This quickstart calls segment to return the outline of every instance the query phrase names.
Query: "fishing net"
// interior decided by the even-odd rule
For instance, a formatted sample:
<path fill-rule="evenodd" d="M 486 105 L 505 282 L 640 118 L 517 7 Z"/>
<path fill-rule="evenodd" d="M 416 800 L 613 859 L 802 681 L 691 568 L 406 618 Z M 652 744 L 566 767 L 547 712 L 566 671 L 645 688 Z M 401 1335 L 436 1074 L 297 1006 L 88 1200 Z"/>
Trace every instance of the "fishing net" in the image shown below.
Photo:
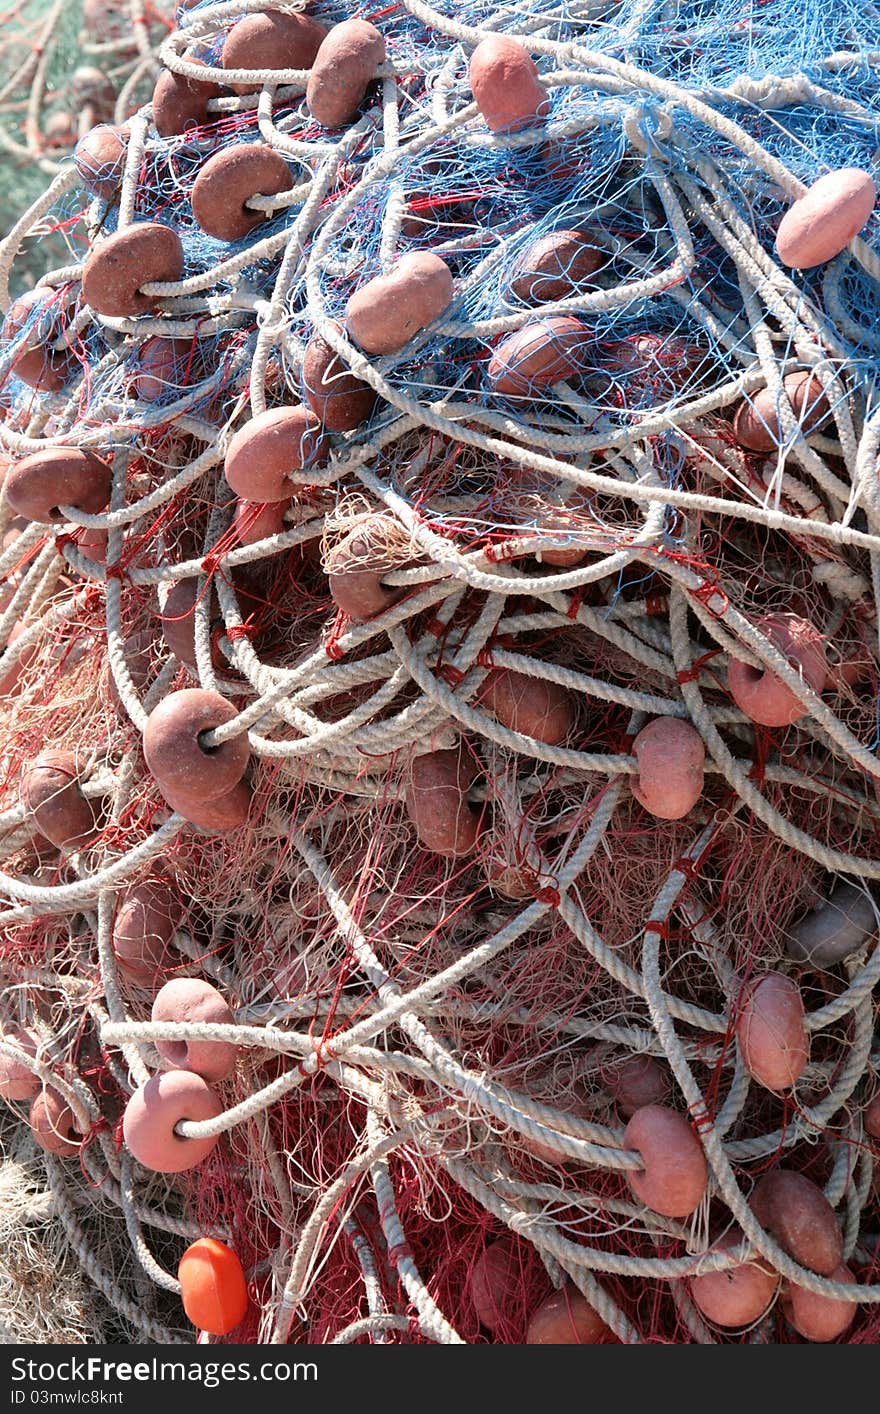
<path fill-rule="evenodd" d="M 876 1343 L 880 1302 L 876 893 L 880 856 L 877 678 L 880 218 L 867 208 L 857 234 L 804 271 L 782 263 L 773 244 L 783 216 L 824 174 L 876 170 L 880 91 L 871 4 L 533 4 L 503 9 L 403 2 L 374 12 L 313 3 L 307 13 L 328 30 L 355 17 L 378 28 L 386 48 L 339 127 L 316 121 L 307 71 L 229 64 L 226 39 L 261 3 L 190 5 L 163 39 L 160 14 L 138 11 L 94 51 L 117 85 L 109 147 L 80 144 L 0 245 L 2 307 L 40 261 L 39 294 L 8 313 L 0 365 L 5 476 L 1 687 L 3 1059 L 37 1079 L 11 1107 L 53 1153 L 27 1159 L 33 1214 L 108 1306 L 126 1339 L 189 1341 L 176 1265 L 189 1242 L 214 1236 L 238 1253 L 251 1300 L 231 1339 L 280 1343 L 523 1342 L 549 1299 L 569 1314 L 586 1302 L 602 1339 L 633 1343 L 799 1343 L 812 1329 L 797 1306 L 814 1297 L 842 1342 Z M 228 704 L 197 739 L 216 770 L 247 742 L 237 779 L 205 802 L 175 796 L 149 746 L 158 712 L 196 686 Z M 228 1048 L 203 1119 L 182 1111 L 170 1138 L 204 1157 L 174 1173 L 143 1161 L 132 1118 L 155 1074 L 191 1074 L 201 1044 Z M 472 84 L 471 55 L 492 34 L 514 37 L 537 64 L 541 109 L 519 124 L 489 126 Z M 104 465 L 99 509 L 58 501 L 40 521 L 16 510 L 17 466 L 48 448 L 76 448 Z M 99 309 L 112 282 L 100 254 L 151 222 L 181 262 L 171 278 L 136 278 L 144 313 Z M 699 1180 L 695 1199 L 664 1211 L 645 1196 L 654 1161 L 636 1141 L 647 1109 L 673 1127 Z M 832 1233 L 830 1262 L 793 1245 L 760 1195 L 782 1174 L 808 1181 Z M 92 823 L 56 848 L 43 836 L 27 783 L 43 752 L 65 753 L 66 785 Z M 208 166 L 238 148 L 287 174 L 270 190 L 206 215 Z M 699 1299 L 701 1277 L 760 1270 L 769 1286 L 754 1316 L 722 1325 Z M 782 1082 L 756 1060 L 755 997 L 768 978 L 796 1017 L 796 1066 L 776 1014 L 766 1024 Z M 202 94 L 196 118 L 161 137 L 149 99 L 159 71 Z M 222 1005 L 206 1019 L 155 1017 L 156 993 L 187 978 L 210 982 Z M 137 899 L 160 900 L 163 923 L 141 921 L 137 957 L 123 923 Z M 443 296 L 419 315 L 431 279 Z"/>
<path fill-rule="evenodd" d="M 130 117 L 149 96 L 158 69 L 155 48 L 172 27 L 171 5 L 108 0 L 27 0 L 3 11 L 0 44 L 0 196 L 4 211 L 4 228 L 44 191 L 48 179 L 56 174 L 79 138 L 97 123 Z M 38 257 L 18 261 L 14 274 L 14 294 L 32 287 L 55 257 L 63 259 L 63 243 L 52 239 L 48 261 L 45 246 Z"/>

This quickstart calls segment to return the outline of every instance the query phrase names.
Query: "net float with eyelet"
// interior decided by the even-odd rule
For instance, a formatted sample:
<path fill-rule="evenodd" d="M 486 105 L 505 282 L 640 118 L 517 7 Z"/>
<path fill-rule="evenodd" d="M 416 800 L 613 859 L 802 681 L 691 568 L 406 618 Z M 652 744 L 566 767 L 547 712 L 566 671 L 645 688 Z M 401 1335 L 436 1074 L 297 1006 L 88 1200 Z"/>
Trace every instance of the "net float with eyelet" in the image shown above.
<path fill-rule="evenodd" d="M 79 140 L 73 154 L 73 162 L 83 184 L 91 194 L 105 202 L 111 202 L 121 185 L 126 163 L 129 135 L 125 128 L 111 124 L 100 124 L 94 127 Z"/>
<path fill-rule="evenodd" d="M 670 1096 L 670 1077 L 667 1067 L 650 1055 L 633 1054 L 608 1061 L 601 1067 L 601 1078 L 622 1117 L 629 1120 L 638 1109 L 651 1105 L 663 1106 Z"/>
<path fill-rule="evenodd" d="M 791 726 L 805 715 L 808 709 L 785 683 L 762 663 L 755 667 L 736 659 L 730 659 L 728 667 L 728 685 L 733 700 L 752 721 L 771 727 Z M 827 685 L 827 657 L 822 637 L 812 624 L 794 614 L 776 613 L 760 619 L 755 626 L 801 675 L 805 683 L 816 693 L 821 693 Z"/>
<path fill-rule="evenodd" d="M 504 1236 L 488 1244 L 472 1265 L 468 1279 L 468 1294 L 480 1324 L 493 1333 L 503 1324 L 517 1297 L 522 1282 L 523 1260 L 518 1244 L 512 1237 Z"/>
<path fill-rule="evenodd" d="M 58 848 L 82 849 L 92 842 L 98 830 L 98 818 L 94 803 L 83 794 L 80 786 L 81 774 L 75 754 L 71 752 L 45 752 L 35 760 L 23 771 L 20 787 L 21 800 L 26 812 L 42 835 Z"/>
<path fill-rule="evenodd" d="M 155 987 L 166 971 L 175 965 L 175 956 L 170 946 L 173 935 L 180 923 L 183 913 L 182 903 L 173 890 L 170 880 L 160 877 L 133 884 L 124 892 L 119 902 L 112 930 L 112 945 L 120 973 L 130 982 L 143 987 Z"/>
<path fill-rule="evenodd" d="M 196 978 L 175 978 L 165 983 L 154 998 L 151 1015 L 152 1022 L 173 1022 L 207 1024 L 233 1024 L 233 1014 L 227 1002 L 218 990 L 206 981 Z M 226 1079 L 234 1067 L 238 1048 L 229 1042 L 196 1038 L 178 1041 L 156 1040 L 155 1048 L 168 1069 L 191 1071 L 208 1081 L 215 1082 Z"/>
<path fill-rule="evenodd" d="M 187 1248 L 178 1264 L 177 1275 L 181 1290 L 181 1300 L 187 1317 L 197 1329 L 212 1335 L 227 1335 L 242 1323 L 248 1308 L 248 1292 L 243 1269 L 236 1253 L 224 1243 L 215 1238 L 199 1238 Z"/>
<path fill-rule="evenodd" d="M 50 346 L 60 331 L 53 316 L 57 309 L 57 293 L 49 287 L 40 287 L 22 295 L 10 305 L 0 329 L 0 341 L 20 343 L 20 349 L 11 366 L 12 374 L 37 391 L 54 393 L 61 391 L 77 366 L 76 358 L 69 349 L 56 350 Z"/>
<path fill-rule="evenodd" d="M 25 1062 L 25 1057 L 32 1058 L 36 1055 L 40 1039 L 37 1032 L 29 1027 L 13 1029 L 3 1033 L 0 1039 L 19 1054 L 21 1058 L 6 1049 L 0 1050 L 0 1098 L 9 1101 L 26 1101 L 34 1099 L 42 1090 L 42 1083 L 39 1077 Z"/>
<path fill-rule="evenodd" d="M 453 281 L 450 269 L 440 257 L 430 252 L 411 252 L 404 255 L 389 273 L 372 278 L 350 297 L 346 306 L 345 325 L 350 336 L 365 352 L 382 355 L 398 352 L 416 335 L 436 320 L 452 301 Z"/>
<path fill-rule="evenodd" d="M 568 548 L 550 548 L 541 550 L 538 554 L 541 563 L 552 567 L 566 569 L 575 567 L 583 562 L 588 552 L 575 545 Z M 541 528 L 543 534 L 552 534 L 563 528 L 561 522 L 557 525 L 545 521 Z"/>
<path fill-rule="evenodd" d="M 43 126 L 43 137 L 47 148 L 55 150 L 74 147 L 77 141 L 77 126 L 71 114 L 65 111 L 57 111 L 48 117 Z"/>
<path fill-rule="evenodd" d="M 247 207 L 248 199 L 257 196 L 273 196 L 292 189 L 293 182 L 289 168 L 279 153 L 263 143 L 239 143 L 219 150 L 206 161 L 195 180 L 191 195 L 193 215 L 200 228 L 208 235 L 225 242 L 239 241 L 269 218 L 268 213 Z"/>
<path fill-rule="evenodd" d="M 445 194 L 433 194 L 428 191 L 416 189 L 406 193 L 406 206 L 400 229 L 402 237 L 413 240 L 418 239 L 423 246 L 426 241 L 461 238 L 463 225 L 475 227 L 475 199 L 466 197 L 459 200 Z M 431 169 L 432 174 L 440 174 L 439 164 Z"/>
<path fill-rule="evenodd" d="M 779 415 L 779 399 L 765 386 L 739 404 L 733 420 L 733 434 L 740 447 L 757 452 L 772 452 L 782 444 L 784 437 Z M 815 373 L 808 370 L 800 370 L 787 375 L 782 379 L 782 388 L 803 436 L 808 437 L 819 430 L 830 416 L 831 410 L 827 394 Z"/>
<path fill-rule="evenodd" d="M 722 1270 L 694 1275 L 689 1282 L 691 1298 L 706 1319 L 725 1329 L 738 1329 L 751 1325 L 767 1311 L 775 1296 L 779 1282 L 778 1275 L 758 1260 L 750 1260 Z M 742 1233 L 737 1229 L 725 1234 L 708 1249 L 707 1255 L 717 1252 L 725 1253 L 739 1248 L 744 1241 Z"/>
<path fill-rule="evenodd" d="M 339 356 L 320 334 L 315 334 L 307 346 L 302 365 L 302 378 L 305 401 L 327 430 L 334 432 L 351 431 L 369 418 L 378 396 L 373 389 L 349 371 Z"/>
<path fill-rule="evenodd" d="M 875 1139 L 880 1139 L 880 1092 L 872 1098 L 863 1113 L 863 1122 L 866 1134 Z"/>
<path fill-rule="evenodd" d="M 543 864 L 539 850 L 532 844 L 512 837 L 508 822 L 503 820 L 499 829 L 487 824 L 480 831 L 478 841 L 480 867 L 492 892 L 512 900 L 532 899 L 542 886 Z"/>
<path fill-rule="evenodd" d="M 514 731 L 550 745 L 558 745 L 570 735 L 575 723 L 574 699 L 568 689 L 550 680 L 505 668 L 490 671 L 477 693 L 475 705 L 492 714 L 503 725 Z"/>
<path fill-rule="evenodd" d="M 406 811 L 424 848 L 451 859 L 465 858 L 474 852 L 479 826 L 479 813 L 468 804 L 467 793 L 478 773 L 475 763 L 465 750 L 458 748 L 420 754 L 413 759 L 405 796 Z"/>
<path fill-rule="evenodd" d="M 95 313 L 111 317 L 134 317 L 152 312 L 158 307 L 158 298 L 142 293 L 142 286 L 152 283 L 178 282 L 184 271 L 184 250 L 177 232 L 166 226 L 151 221 L 129 225 L 93 246 L 85 262 L 82 278 L 82 299 Z"/>
<path fill-rule="evenodd" d="M 644 333 L 630 336 L 601 347 L 599 357 L 601 364 L 600 373 L 612 379 L 614 395 L 628 408 L 660 406 L 682 391 L 694 378 L 698 371 L 706 367 L 707 357 L 705 351 L 674 334 L 665 332 L 661 334 Z"/>
<path fill-rule="evenodd" d="M 618 157 L 606 152 L 597 157 L 592 146 L 594 136 L 589 132 L 545 142 L 540 146 L 540 160 L 543 171 L 553 184 L 583 183 L 585 172 L 594 176 L 601 173 L 603 184 L 620 175 L 623 164 Z"/>
<path fill-rule="evenodd" d="M 813 1343 L 826 1343 L 835 1340 L 850 1328 L 859 1309 L 858 1303 L 824 1295 L 790 1281 L 785 1288 L 782 1297 L 782 1308 L 788 1322 L 803 1338 Z M 846 1265 L 841 1263 L 829 1275 L 830 1280 L 847 1285 L 856 1284 L 856 1278 Z"/>
<path fill-rule="evenodd" d="M 263 503 L 239 498 L 236 502 L 232 526 L 232 533 L 240 545 L 251 545 L 282 533 L 289 528 L 285 525 L 284 514 L 293 501 L 286 500 Z"/>
<path fill-rule="evenodd" d="M 197 1139 L 186 1138 L 176 1132 L 176 1125 L 186 1121 L 196 1122 L 214 1119 L 222 1113 L 222 1106 L 216 1093 L 206 1081 L 191 1071 L 172 1070 L 157 1074 L 138 1088 L 129 1099 L 123 1118 L 123 1138 L 133 1158 L 146 1169 L 159 1173 L 179 1173 L 187 1171 L 204 1161 L 216 1146 L 219 1136 Z"/>
<path fill-rule="evenodd" d="M 531 1315 L 526 1336 L 526 1345 L 575 1345 L 617 1343 L 616 1338 L 598 1313 L 573 1283 L 567 1281 L 562 1288 L 551 1293 Z"/>
<path fill-rule="evenodd" d="M 271 9 L 246 16 L 235 23 L 224 41 L 221 58 L 222 67 L 229 70 L 275 70 L 279 69 L 310 70 L 327 33 L 326 28 L 309 16 L 300 12 L 292 13 Z M 240 94 L 257 93 L 263 88 L 260 81 L 229 84 L 233 92 Z"/>
<path fill-rule="evenodd" d="M 192 672 L 196 673 L 196 657 L 195 642 L 196 626 L 195 609 L 202 596 L 207 596 L 209 630 L 211 638 L 211 662 L 216 671 L 228 675 L 233 671 L 220 645 L 219 637 L 226 632 L 225 622 L 219 608 L 216 592 L 212 584 L 203 585 L 200 592 L 197 579 L 189 578 L 174 583 L 168 593 L 159 616 L 163 640 L 171 652 Z M 260 610 L 260 602 L 235 585 L 236 592 L 243 619 Z"/>
<path fill-rule="evenodd" d="M 76 68 L 70 78 L 70 90 L 74 99 L 78 100 L 81 112 L 87 113 L 92 123 L 103 121 L 112 117 L 117 98 L 117 91 L 112 81 L 104 71 L 92 65 L 85 65 Z"/>
<path fill-rule="evenodd" d="M 752 981 L 747 989 L 736 1025 L 736 1033 L 743 1061 L 752 1078 L 765 1088 L 776 1093 L 790 1089 L 803 1073 L 809 1058 L 809 1036 L 806 1029 L 804 1008 L 800 990 L 792 979 L 780 973 L 770 972 Z"/>
<path fill-rule="evenodd" d="M 198 829 L 214 834 L 224 834 L 242 828 L 247 821 L 253 800 L 253 792 L 248 783 L 242 780 L 229 791 L 206 801 L 192 797 L 168 787 L 162 787 L 162 794 L 169 807 Z"/>
<path fill-rule="evenodd" d="M 250 758 L 250 748 L 246 733 L 241 733 L 216 746 L 206 747 L 202 739 L 206 734 L 231 721 L 237 716 L 236 708 L 217 692 L 194 687 L 170 693 L 150 713 L 144 730 L 143 749 L 148 768 L 161 788 L 198 802 L 207 802 L 230 792 L 242 780 Z"/>
<path fill-rule="evenodd" d="M 209 122 L 208 103 L 223 93 L 222 86 L 210 79 L 196 79 L 165 69 L 159 76 L 155 84 L 152 97 L 153 121 L 160 136 L 167 137 L 183 134 L 188 128 L 201 127 Z M 200 63 L 191 58 L 190 63 Z"/>
<path fill-rule="evenodd" d="M 4 488 L 7 500 L 14 510 L 29 520 L 48 525 L 58 524 L 63 521 L 61 506 L 68 506 L 88 514 L 99 514 L 107 505 L 110 497 L 111 473 L 109 466 L 91 451 L 72 447 L 50 447 L 34 453 L 13 464 L 6 477 Z"/>
<path fill-rule="evenodd" d="M 270 409 L 258 415 L 236 432 L 229 444 L 225 459 L 224 469 L 227 482 L 236 495 L 248 500 L 264 503 L 290 500 L 293 487 L 289 477 L 324 458 L 327 445 L 321 433 L 320 423 L 311 411 L 301 405 Z"/>
<path fill-rule="evenodd" d="M 494 132 L 509 132 L 537 123 L 548 114 L 550 106 L 547 90 L 540 79 L 537 67 L 525 48 L 519 41 L 507 35 L 492 34 L 478 43 L 471 56 L 469 64 L 469 80 L 475 102 L 488 127 Z"/>
<path fill-rule="evenodd" d="M 327 554 L 325 565 L 331 595 L 338 608 L 357 623 L 366 622 L 382 613 L 406 596 L 407 590 L 402 586 L 387 586 L 382 583 L 383 575 L 403 568 L 410 558 L 405 551 L 405 533 L 392 517 L 376 514 L 361 521 Z"/>
<path fill-rule="evenodd" d="M 19 621 L 14 624 L 9 633 L 6 648 L 0 658 L 0 700 L 16 697 L 21 691 L 24 685 L 24 675 L 39 654 L 37 644 L 29 644 L 15 661 L 10 664 L 7 657 L 7 651 L 13 649 L 17 641 L 26 631 L 26 626 Z"/>
<path fill-rule="evenodd" d="M 789 927 L 785 935 L 787 953 L 794 959 L 821 968 L 835 966 L 861 949 L 878 930 L 878 922 L 874 902 L 864 887 L 844 881 L 835 885 L 827 898 Z"/>
<path fill-rule="evenodd" d="M 877 195 L 876 185 L 870 173 L 858 168 L 843 168 L 823 174 L 784 214 L 777 230 L 775 245 L 777 254 L 783 265 L 800 270 L 812 269 L 840 254 L 865 226 L 873 211 Z"/>
<path fill-rule="evenodd" d="M 365 97 L 369 86 L 386 57 L 385 42 L 381 32 L 366 20 L 354 18 L 333 26 L 322 43 L 312 64 L 306 91 L 306 105 L 311 116 L 325 128 L 340 128 L 353 119 Z"/>
<path fill-rule="evenodd" d="M 189 340 L 151 336 L 138 346 L 133 356 L 133 370 L 130 376 L 131 391 L 141 402 L 155 402 L 161 399 L 172 401 L 183 392 L 186 385 L 187 366 L 192 356 L 192 346 Z"/>
<path fill-rule="evenodd" d="M 585 527 L 584 516 L 578 513 L 587 510 L 578 499 L 571 504 L 542 504 L 538 510 L 530 511 L 528 531 L 543 536 L 564 536 L 575 541 L 571 545 L 552 548 L 530 549 L 526 546 L 522 553 L 534 554 L 539 563 L 558 568 L 571 568 L 583 562 L 589 552 L 589 548 L 576 540 L 577 533 L 582 533 Z"/>
<path fill-rule="evenodd" d="M 635 1111 L 624 1132 L 622 1148 L 636 1151 L 641 1157 L 643 1169 L 626 1171 L 627 1181 L 636 1199 L 653 1211 L 669 1217 L 689 1217 L 700 1205 L 707 1190 L 708 1170 L 702 1147 L 688 1121 L 682 1114 L 660 1105 L 647 1105 Z"/>
<path fill-rule="evenodd" d="M 823 1276 L 830 1276 L 841 1263 L 843 1255 L 843 1237 L 833 1209 L 821 1189 L 806 1176 L 796 1171 L 780 1168 L 763 1175 L 758 1181 L 749 1200 L 751 1208 L 761 1225 L 792 1258 L 802 1266 Z"/>
<path fill-rule="evenodd" d="M 34 1139 L 43 1151 L 58 1157 L 71 1157 L 79 1153 L 83 1137 L 72 1109 L 56 1090 L 49 1088 L 41 1091 L 32 1102 L 29 1114 L 29 1123 Z"/>
<path fill-rule="evenodd" d="M 589 336 L 586 326 L 576 317 L 565 315 L 548 315 L 528 323 L 502 340 L 494 349 L 485 374 L 492 391 L 503 396 L 525 396 L 546 388 L 577 373 L 582 367 L 585 347 Z"/>
<path fill-rule="evenodd" d="M 705 746 L 699 732 L 688 722 L 672 717 L 660 717 L 649 723 L 634 738 L 632 751 L 638 761 L 638 776 L 631 779 L 631 789 L 634 797 L 647 811 L 658 819 L 677 820 L 687 816 L 700 798 L 704 783 Z"/>
<path fill-rule="evenodd" d="M 562 229 L 542 237 L 529 247 L 516 263 L 510 281 L 512 291 L 518 298 L 532 306 L 566 299 L 579 291 L 605 263 L 605 253 L 596 247 L 588 233 L 576 230 Z"/>
<path fill-rule="evenodd" d="M 82 19 L 84 32 L 88 37 L 105 41 L 127 39 L 130 35 L 131 22 L 126 0 L 83 0 Z"/>
<path fill-rule="evenodd" d="M 77 533 L 76 540 L 80 553 L 97 564 L 106 564 L 108 537 L 107 531 L 99 527 L 94 528 L 83 528 Z"/>

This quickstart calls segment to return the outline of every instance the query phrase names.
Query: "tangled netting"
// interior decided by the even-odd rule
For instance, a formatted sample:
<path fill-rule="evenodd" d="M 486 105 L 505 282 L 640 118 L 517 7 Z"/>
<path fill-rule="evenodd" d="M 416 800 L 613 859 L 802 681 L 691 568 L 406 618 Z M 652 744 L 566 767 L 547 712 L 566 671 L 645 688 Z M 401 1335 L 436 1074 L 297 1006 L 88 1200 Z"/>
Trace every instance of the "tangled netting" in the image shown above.
<path fill-rule="evenodd" d="M 336 130 L 318 125 L 304 101 L 308 72 L 222 68 L 222 45 L 235 22 L 267 5 L 238 0 L 189 7 L 157 51 L 164 70 L 222 87 L 201 127 L 161 138 L 146 106 L 128 120 L 124 172 L 106 200 L 68 163 L 0 246 L 0 298 L 7 307 L 10 272 L 50 233 L 65 239 L 68 261 L 42 278 L 54 295 L 39 324 L 46 357 L 68 360 L 58 392 L 21 383 L 12 369 L 35 325 L 14 331 L 0 351 L 3 449 L 10 464 L 49 445 L 93 449 L 113 471 L 108 510 L 65 508 L 55 527 L 4 516 L 2 974 L 4 1039 L 0 1048 L 67 1103 L 68 1126 L 39 1198 L 63 1225 L 77 1263 L 138 1339 L 190 1340 L 175 1271 L 184 1246 L 203 1235 L 224 1239 L 242 1259 L 251 1306 L 234 1339 L 274 1342 L 518 1342 L 552 1288 L 577 1289 L 622 1343 L 799 1342 L 791 1293 L 844 1302 L 843 1341 L 875 1344 L 880 1330 L 880 1204 L 865 1113 L 878 1093 L 875 884 L 880 874 L 877 603 L 880 592 L 880 217 L 837 256 L 801 273 L 780 264 L 773 242 L 783 212 L 829 169 L 876 169 L 880 97 L 875 8 L 861 0 L 645 0 L 494 7 L 410 0 L 357 14 L 381 29 L 387 52 L 353 120 Z M 224 477 L 231 439 L 268 410 L 302 403 L 304 352 L 316 334 L 376 397 L 371 412 L 287 476 L 284 503 L 241 505 Z M 211 752 L 248 734 L 250 810 L 244 826 L 213 834 L 172 813 L 142 755 L 146 720 L 169 692 L 196 686 L 222 695 L 234 710 L 202 743 Z M 130 1097 L 164 1064 L 205 1040 L 238 1048 L 212 1118 L 180 1120 L 178 1140 L 206 1142 L 203 1162 L 172 1175 L 136 1163 L 120 1123 Z M 703 1198 L 681 1218 L 643 1202 L 646 1157 L 624 1139 L 632 1064 L 650 1062 L 655 1102 L 687 1119 L 709 1171 Z M 452 276 L 452 302 L 397 349 L 367 353 L 346 321 L 350 297 L 414 251 L 442 257 Z M 181 279 L 141 285 L 154 310 L 134 317 L 95 313 L 82 296 L 83 261 L 116 233 L 146 221 L 176 230 L 186 257 Z M 261 142 L 286 163 L 289 189 L 245 203 L 263 222 L 231 244 L 204 233 L 190 199 L 197 173 L 220 148 Z M 523 128 L 491 131 L 473 98 L 467 62 L 489 32 L 515 35 L 537 63 L 548 109 Z M 18 795 L 23 772 L 45 748 L 71 752 L 101 828 L 83 849 L 51 850 Z M 689 724 L 703 742 L 705 768 L 693 807 L 671 820 L 645 808 L 634 741 L 658 717 Z M 741 1024 L 757 978 L 783 976 L 804 1005 L 808 1054 L 791 1084 L 763 1083 Z M 811 1265 L 752 1199 L 757 1183 L 785 1169 L 824 1189 L 843 1245 L 832 1263 Z M 155 985 L 139 985 L 120 963 L 115 921 L 128 888 L 148 881 L 174 894 L 177 924 Z M 712 1322 L 693 1300 L 692 1278 L 739 1268 L 752 1257 L 773 1274 L 766 1311 L 739 1331 Z M 540 379 L 498 376 L 499 348 L 537 319 L 577 321 L 579 355 Z M 594 268 L 546 294 L 516 277 L 538 239 L 572 229 L 589 238 Z M 232 1008 L 226 1022 L 150 1020 L 155 987 L 173 977 L 207 978 Z M 796 941 L 832 894 L 869 917 L 839 956 L 805 954 Z M 747 716 L 727 685 L 735 663 L 748 685 L 774 678 L 792 706 L 774 727 Z M 732 415 L 765 389 L 772 412 L 768 452 L 737 440 Z M 773 628 L 795 620 L 810 627 L 825 675 L 811 676 Z M 473 1292 L 490 1250 L 506 1269 L 503 1307 L 490 1319 Z M 811 427 L 782 380 L 805 370 L 823 391 L 825 420 Z M 459 784 L 417 797 L 426 762 L 455 751 Z M 474 847 L 451 850 L 439 817 L 454 792 Z M 361 575 L 381 601 L 351 619 L 340 583 Z M 144 349 L 159 335 L 171 352 L 143 397 Z M 354 12 L 319 0 L 308 11 L 328 29 Z M 534 705 L 550 701 L 564 720 L 554 733 Z M 24 1026 L 37 1037 L 31 1054 L 12 1038 Z"/>
<path fill-rule="evenodd" d="M 49 176 L 55 176 L 72 147 L 95 123 L 129 119 L 150 93 L 159 66 L 154 50 L 173 26 L 171 5 L 151 0 L 55 0 L 29 0 L 3 12 L 0 39 L 0 192 L 6 224 L 40 194 Z M 20 262 L 16 272 L 19 284 L 33 284 L 47 266 L 44 259 Z M 52 244 L 63 259 L 63 243 L 57 239 Z"/>

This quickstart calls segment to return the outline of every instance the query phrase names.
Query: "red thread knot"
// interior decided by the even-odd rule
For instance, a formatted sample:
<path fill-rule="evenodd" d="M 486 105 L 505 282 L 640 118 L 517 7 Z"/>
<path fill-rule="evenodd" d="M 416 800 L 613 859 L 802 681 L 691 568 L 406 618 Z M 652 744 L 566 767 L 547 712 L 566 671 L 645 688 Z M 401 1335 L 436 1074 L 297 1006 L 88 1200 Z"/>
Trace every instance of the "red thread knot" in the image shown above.
<path fill-rule="evenodd" d="M 340 661 L 344 655 L 344 651 L 339 645 L 338 640 L 345 632 L 350 621 L 349 616 L 340 610 L 329 629 L 324 646 L 324 651 L 329 659 L 334 662 Z"/>
<path fill-rule="evenodd" d="M 538 902 L 554 908 L 558 908 L 561 902 L 561 895 L 556 887 L 547 885 L 535 892 L 535 898 Z"/>
<path fill-rule="evenodd" d="M 677 672 L 676 677 L 679 684 L 683 684 L 696 681 L 703 668 L 709 661 L 720 653 L 721 649 L 717 648 L 708 651 L 693 661 L 690 669 Z"/>
<path fill-rule="evenodd" d="M 215 550 L 207 553 L 204 557 L 201 563 L 201 568 L 204 574 L 210 579 L 218 569 L 223 557 L 223 553 L 219 553 Z"/>
<path fill-rule="evenodd" d="M 496 545 L 488 545 L 484 551 L 485 558 L 492 563 L 500 563 L 515 558 L 516 552 L 512 541 L 507 540 Z"/>
<path fill-rule="evenodd" d="M 696 1134 L 701 1137 L 709 1133 L 714 1128 L 714 1120 L 707 1110 L 705 1103 L 702 1099 L 689 1107 L 689 1121 Z"/>
<path fill-rule="evenodd" d="M 729 606 L 729 599 L 726 593 L 716 583 L 709 581 L 704 581 L 696 590 L 692 591 L 694 598 L 700 600 L 712 617 L 719 619 L 725 615 Z M 714 607 L 710 601 L 716 594 L 720 602 L 720 607 Z"/>
<path fill-rule="evenodd" d="M 402 1242 L 388 1248 L 388 1256 L 391 1263 L 396 1266 L 402 1261 L 412 1259 L 412 1250 L 407 1242 Z"/>
<path fill-rule="evenodd" d="M 453 690 L 459 686 L 466 674 L 452 665 L 444 665 L 438 668 L 438 675 Z"/>
<path fill-rule="evenodd" d="M 673 867 L 675 871 L 683 875 L 686 880 L 693 881 L 697 875 L 700 860 L 686 857 L 681 857 L 675 863 Z"/>
<path fill-rule="evenodd" d="M 644 924 L 644 933 L 654 933 L 664 940 L 668 940 L 670 935 L 667 921 L 654 920 L 650 920 Z"/>

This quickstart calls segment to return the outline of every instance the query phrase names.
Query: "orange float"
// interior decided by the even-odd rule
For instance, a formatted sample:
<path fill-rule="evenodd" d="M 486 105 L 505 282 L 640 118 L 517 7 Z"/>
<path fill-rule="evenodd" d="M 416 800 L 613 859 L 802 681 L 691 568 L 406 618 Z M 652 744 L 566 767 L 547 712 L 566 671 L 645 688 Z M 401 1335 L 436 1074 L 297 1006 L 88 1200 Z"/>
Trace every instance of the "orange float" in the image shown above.
<path fill-rule="evenodd" d="M 188 1319 L 201 1331 L 214 1335 L 225 1335 L 234 1330 L 244 1318 L 249 1303 L 243 1269 L 235 1252 L 218 1239 L 201 1237 L 184 1252 L 178 1267 L 182 1303 Z"/>

